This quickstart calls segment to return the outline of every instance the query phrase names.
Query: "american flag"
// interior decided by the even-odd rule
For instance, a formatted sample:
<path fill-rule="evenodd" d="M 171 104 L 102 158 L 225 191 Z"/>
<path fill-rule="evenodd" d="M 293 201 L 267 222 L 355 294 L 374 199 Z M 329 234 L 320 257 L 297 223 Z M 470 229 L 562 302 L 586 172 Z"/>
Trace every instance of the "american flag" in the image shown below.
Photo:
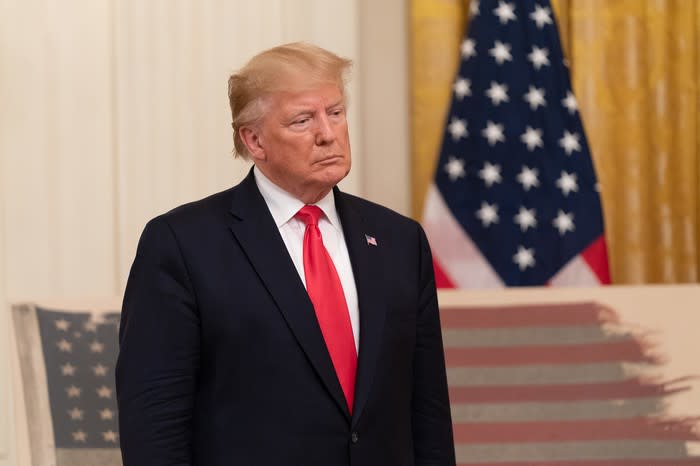
<path fill-rule="evenodd" d="M 541 285 L 595 285 L 610 282 L 598 184 L 551 7 L 548 0 L 472 1 L 468 34 L 461 44 L 461 58 L 434 180 L 427 194 L 423 221 L 434 255 L 438 286 L 464 288 Z"/>
<path fill-rule="evenodd" d="M 63 466 L 121 466 L 114 380 L 114 366 L 117 354 L 117 333 L 119 313 L 96 313 L 45 309 L 31 305 L 14 306 L 15 329 L 29 430 L 33 464 Z"/>
<path fill-rule="evenodd" d="M 700 441 L 698 419 L 674 417 L 668 413 L 670 396 L 692 389 L 691 377 L 665 381 L 658 375 L 665 362 L 647 335 L 620 323 L 614 310 L 593 302 L 523 306 L 442 308 L 441 317 L 458 466 L 700 466 L 700 456 L 693 456 L 692 445 Z"/>

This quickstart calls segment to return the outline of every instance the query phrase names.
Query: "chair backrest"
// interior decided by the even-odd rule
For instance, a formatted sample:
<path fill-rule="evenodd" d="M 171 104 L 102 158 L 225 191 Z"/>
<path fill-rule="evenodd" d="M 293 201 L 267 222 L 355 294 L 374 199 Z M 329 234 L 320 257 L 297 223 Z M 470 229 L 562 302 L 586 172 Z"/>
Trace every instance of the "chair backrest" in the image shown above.
<path fill-rule="evenodd" d="M 121 466 L 114 381 L 114 368 L 117 355 L 119 314 L 117 306 L 94 310 L 87 307 L 52 307 L 26 303 L 11 306 L 21 381 L 21 397 L 24 402 L 32 466 L 54 465 L 59 466 Z"/>

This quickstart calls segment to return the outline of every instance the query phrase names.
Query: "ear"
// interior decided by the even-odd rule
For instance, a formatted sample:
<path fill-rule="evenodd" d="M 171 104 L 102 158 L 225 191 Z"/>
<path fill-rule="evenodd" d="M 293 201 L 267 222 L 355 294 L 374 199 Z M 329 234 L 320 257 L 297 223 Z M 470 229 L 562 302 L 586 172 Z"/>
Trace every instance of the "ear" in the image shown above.
<path fill-rule="evenodd" d="M 266 160 L 266 154 L 261 141 L 260 128 L 249 126 L 243 126 L 239 128 L 239 135 L 246 147 L 249 153 L 254 160 L 262 161 Z"/>

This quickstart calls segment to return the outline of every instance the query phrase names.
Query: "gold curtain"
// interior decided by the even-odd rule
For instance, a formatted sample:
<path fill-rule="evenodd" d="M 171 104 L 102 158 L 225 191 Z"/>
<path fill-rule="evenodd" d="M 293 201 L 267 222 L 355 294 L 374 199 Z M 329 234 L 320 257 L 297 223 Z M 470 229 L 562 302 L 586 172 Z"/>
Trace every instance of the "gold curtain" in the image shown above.
<path fill-rule="evenodd" d="M 552 4 L 556 13 L 565 52 L 571 64 L 572 79 L 600 183 L 613 284 L 698 282 L 700 235 L 700 88 L 700 1 L 689 0 L 553 0 Z M 468 11 L 468 0 L 411 0 L 412 168 L 413 216 L 420 218 L 426 189 L 432 177 L 458 57 L 457 53 Z"/>

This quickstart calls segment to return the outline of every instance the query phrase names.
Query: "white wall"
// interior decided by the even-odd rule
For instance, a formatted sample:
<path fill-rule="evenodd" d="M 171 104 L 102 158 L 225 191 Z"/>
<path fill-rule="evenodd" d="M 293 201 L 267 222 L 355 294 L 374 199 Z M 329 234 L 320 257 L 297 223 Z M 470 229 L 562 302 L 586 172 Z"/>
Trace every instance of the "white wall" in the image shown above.
<path fill-rule="evenodd" d="M 405 16 L 405 8 L 401 0 L 195 0 L 0 0 L 0 303 L 61 298 L 99 299 L 121 295 L 141 229 L 149 218 L 179 204 L 225 188 L 242 178 L 248 166 L 233 159 L 225 80 L 254 53 L 282 42 L 309 40 L 356 61 L 350 91 L 350 121 L 353 150 L 353 171 L 341 187 L 407 213 L 409 208 Z M 18 464 L 16 446 L 18 433 L 9 419 L 12 403 L 8 350 L 9 318 L 4 305 L 0 314 L 0 466 Z"/>

